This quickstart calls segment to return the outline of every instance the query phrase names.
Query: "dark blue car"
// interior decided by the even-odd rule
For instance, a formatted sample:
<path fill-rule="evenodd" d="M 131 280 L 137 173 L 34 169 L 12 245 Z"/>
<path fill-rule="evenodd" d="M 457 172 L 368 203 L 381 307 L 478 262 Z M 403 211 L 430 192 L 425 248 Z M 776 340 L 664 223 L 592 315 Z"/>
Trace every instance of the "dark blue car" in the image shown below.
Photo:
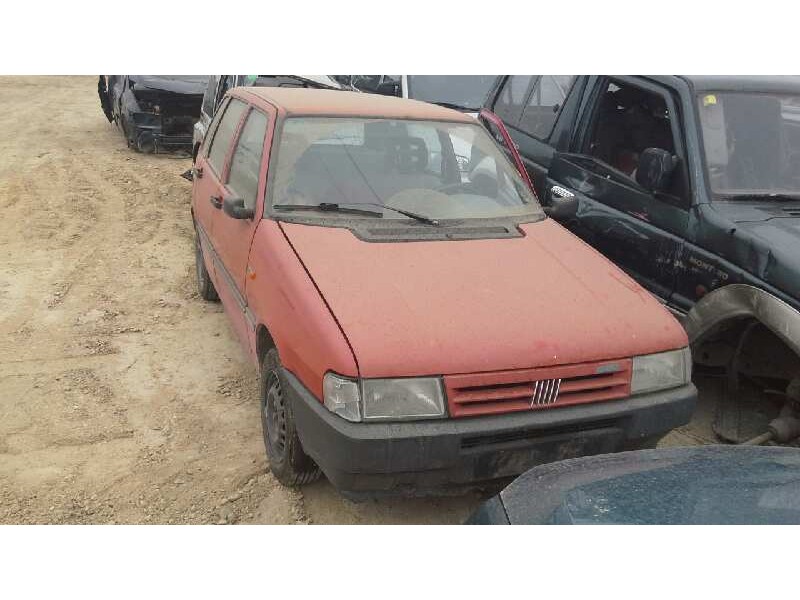
<path fill-rule="evenodd" d="M 467 524 L 800 524 L 800 448 L 714 445 L 707 446 L 634 451 L 572 459 L 535 467 L 522 475 L 501 492 L 484 503 L 468 520 Z"/>

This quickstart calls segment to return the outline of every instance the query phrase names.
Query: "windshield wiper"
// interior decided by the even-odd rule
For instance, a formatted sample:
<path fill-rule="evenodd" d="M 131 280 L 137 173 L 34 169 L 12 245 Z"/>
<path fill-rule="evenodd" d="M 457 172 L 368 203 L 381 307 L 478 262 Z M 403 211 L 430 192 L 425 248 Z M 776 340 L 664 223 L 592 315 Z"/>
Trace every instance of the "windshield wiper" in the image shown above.
<path fill-rule="evenodd" d="M 441 223 L 436 219 L 405 210 L 382 204 L 376 203 L 365 203 L 373 206 L 385 208 L 421 222 L 438 227 Z"/>
<path fill-rule="evenodd" d="M 368 216 L 382 216 L 382 212 L 368 210 L 346 206 L 335 203 L 327 203 L 323 202 L 315 205 L 297 204 L 281 204 L 273 205 L 273 209 L 288 211 L 309 211 L 336 212 L 352 214 L 360 214 Z"/>
<path fill-rule="evenodd" d="M 800 201 L 800 193 L 794 193 L 766 192 L 764 193 L 746 193 L 722 195 L 721 198 L 725 200 L 772 200 L 781 202 L 784 201 Z"/>
<path fill-rule="evenodd" d="M 360 214 L 368 216 L 382 216 L 383 212 L 362 209 L 360 206 L 373 206 L 393 211 L 418 221 L 435 226 L 440 226 L 440 221 L 408 211 L 377 203 L 361 203 L 354 205 L 350 204 L 328 203 L 323 202 L 315 205 L 291 204 L 280 204 L 272 206 L 274 209 L 287 211 L 298 210 L 330 212 L 337 212 L 353 214 Z"/>

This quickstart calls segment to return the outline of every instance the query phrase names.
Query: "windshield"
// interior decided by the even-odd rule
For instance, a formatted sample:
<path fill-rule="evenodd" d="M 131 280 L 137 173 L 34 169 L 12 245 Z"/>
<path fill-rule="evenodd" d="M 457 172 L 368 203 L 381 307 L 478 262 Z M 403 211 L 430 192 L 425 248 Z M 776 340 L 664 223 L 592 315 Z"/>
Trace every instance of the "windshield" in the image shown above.
<path fill-rule="evenodd" d="M 491 75 L 449 76 L 408 75 L 407 92 L 409 98 L 434 103 L 445 103 L 455 105 L 465 109 L 478 110 L 482 107 L 497 76 Z"/>
<path fill-rule="evenodd" d="M 728 92 L 704 92 L 697 98 L 702 129 L 706 162 L 712 192 L 718 197 L 730 197 L 769 194 L 800 194 L 800 95 Z"/>
<path fill-rule="evenodd" d="M 272 205 L 278 207 L 332 205 L 363 205 L 384 219 L 410 219 L 393 209 L 408 211 L 432 219 L 500 218 L 539 215 L 541 208 L 519 175 L 484 129 L 478 124 L 380 119 L 299 117 L 287 119 L 283 126 L 272 190 Z"/>

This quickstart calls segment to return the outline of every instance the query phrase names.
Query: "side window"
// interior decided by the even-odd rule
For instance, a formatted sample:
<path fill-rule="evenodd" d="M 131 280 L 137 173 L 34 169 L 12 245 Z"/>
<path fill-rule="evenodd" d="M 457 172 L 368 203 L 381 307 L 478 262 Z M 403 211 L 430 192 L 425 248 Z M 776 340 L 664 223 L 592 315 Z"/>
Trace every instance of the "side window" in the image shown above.
<path fill-rule="evenodd" d="M 674 154 L 675 148 L 670 117 L 665 99 L 659 94 L 630 85 L 611 81 L 608 85 L 597 106 L 592 133 L 588 144 L 587 153 L 635 179 L 640 154 L 647 148 L 660 148 Z"/>
<path fill-rule="evenodd" d="M 565 99 L 576 77 L 569 75 L 543 75 L 538 80 L 528 100 L 519 123 L 519 128 L 533 136 L 539 139 L 545 139 L 549 137 Z"/>
<path fill-rule="evenodd" d="M 208 154 L 208 161 L 210 166 L 217 175 L 221 177 L 224 167 L 225 159 L 238 125 L 246 106 L 242 101 L 234 99 L 228 103 L 215 130 L 214 135 Z"/>
<path fill-rule="evenodd" d="M 228 187 L 238 196 L 242 198 L 247 208 L 255 208 L 264 142 L 268 121 L 267 116 L 257 110 L 251 110 L 242 129 L 234 152 L 232 157 L 228 181 Z"/>
<path fill-rule="evenodd" d="M 532 75 L 512 75 L 507 78 L 499 95 L 495 103 L 494 112 L 506 123 L 513 125 L 517 125 L 521 116 L 525 100 L 532 81 L 536 77 Z"/>

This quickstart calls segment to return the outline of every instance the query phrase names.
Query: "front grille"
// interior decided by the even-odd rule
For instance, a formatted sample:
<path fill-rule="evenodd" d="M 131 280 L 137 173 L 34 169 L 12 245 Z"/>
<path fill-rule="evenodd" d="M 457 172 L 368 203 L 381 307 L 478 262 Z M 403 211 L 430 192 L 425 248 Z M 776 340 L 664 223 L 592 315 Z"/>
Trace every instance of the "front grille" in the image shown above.
<path fill-rule="evenodd" d="M 508 371 L 445 376 L 444 381 L 447 393 L 450 414 L 453 418 L 503 413 L 527 410 L 533 410 L 623 398 L 630 395 L 630 387 L 632 363 L 631 359 Z"/>
<path fill-rule="evenodd" d="M 534 390 L 532 400 L 532 405 L 541 406 L 554 403 L 557 400 L 560 389 L 561 379 L 549 379 L 534 382 Z"/>

